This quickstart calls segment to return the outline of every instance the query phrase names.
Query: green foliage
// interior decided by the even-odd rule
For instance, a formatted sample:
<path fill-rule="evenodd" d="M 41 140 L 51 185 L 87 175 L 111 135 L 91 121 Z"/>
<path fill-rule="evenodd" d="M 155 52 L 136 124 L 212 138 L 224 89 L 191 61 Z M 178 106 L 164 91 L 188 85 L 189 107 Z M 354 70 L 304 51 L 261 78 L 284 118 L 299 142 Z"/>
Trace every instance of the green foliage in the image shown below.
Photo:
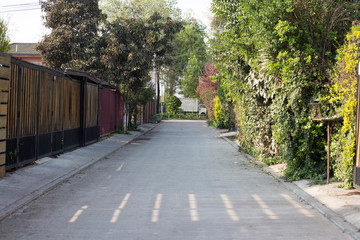
<path fill-rule="evenodd" d="M 99 26 L 105 19 L 105 15 L 102 14 L 98 6 L 98 0 L 48 0 L 42 2 L 42 9 L 45 13 L 45 26 L 51 30 L 50 34 L 44 36 L 42 40 L 37 47 L 43 57 L 43 60 L 47 66 L 57 69 L 64 68 L 70 68 L 88 71 L 96 69 L 98 70 L 102 68 L 99 56 L 100 54 L 100 48 L 98 44 L 102 42 L 99 39 Z"/>
<path fill-rule="evenodd" d="M 140 19 L 146 22 L 150 31 L 147 37 L 151 40 L 155 66 L 155 76 L 158 83 L 160 80 L 160 70 L 164 78 L 166 95 L 174 95 L 179 86 L 185 96 L 190 97 L 197 97 L 196 90 L 198 79 L 201 76 L 203 67 L 207 57 L 207 47 L 205 41 L 205 27 L 193 19 L 187 20 L 182 20 L 180 11 L 175 0 L 132 0 L 128 1 L 122 0 L 103 0 L 101 7 L 107 15 L 110 22 L 115 21 L 120 18 L 132 19 Z M 157 89 L 157 95 L 159 95 L 159 89 Z"/>
<path fill-rule="evenodd" d="M 144 105 L 154 98 L 154 87 L 149 84 L 150 78 L 150 71 L 155 67 L 157 82 L 159 83 L 160 70 L 163 65 L 171 62 L 169 58 L 172 51 L 172 41 L 176 33 L 181 29 L 182 25 L 177 19 L 179 16 L 179 9 L 175 7 L 175 2 L 167 0 L 134 0 L 128 1 L 114 0 L 102 1 L 102 9 L 107 13 L 110 23 L 103 33 L 103 37 L 106 46 L 102 56 L 102 61 L 106 67 L 108 75 L 111 79 L 120 89 L 126 104 L 125 111 L 127 116 L 132 116 L 134 123 L 128 122 L 130 128 L 132 126 L 136 127 L 136 122 L 138 111 L 138 105 Z M 159 93 L 158 97 L 157 101 L 159 101 Z"/>
<path fill-rule="evenodd" d="M 127 131 L 125 132 L 123 127 L 122 124 L 116 132 L 118 134 L 124 134 L 131 135 L 131 133 Z"/>
<path fill-rule="evenodd" d="M 108 66 L 111 66 L 111 75 L 114 81 L 118 83 L 124 96 L 124 100 L 128 105 L 128 111 L 133 119 L 137 119 L 138 109 L 137 104 L 143 105 L 154 98 L 154 86 L 149 86 L 150 77 L 149 73 L 153 68 L 153 63 L 155 67 L 157 82 L 159 82 L 160 70 L 165 63 L 169 62 L 169 56 L 172 51 L 171 41 L 173 40 L 174 36 L 181 28 L 181 23 L 175 19 L 179 18 L 179 9 L 174 6 L 176 2 L 167 0 L 133 0 L 129 1 L 113 0 L 102 1 L 101 7 L 107 14 L 111 27 L 105 35 L 109 35 L 112 39 L 107 38 L 107 51 L 110 51 L 110 56 L 105 51 L 104 59 Z M 113 31 L 114 26 L 117 33 L 115 37 L 111 37 Z M 132 125 L 136 126 L 136 121 Z M 157 99 L 159 102 L 159 93 Z"/>
<path fill-rule="evenodd" d="M 125 104 L 125 118 L 133 117 L 134 123 L 126 120 L 127 126 L 124 127 L 125 131 L 130 127 L 134 126 L 136 128 L 136 118 L 139 104 L 143 104 L 152 99 L 152 87 L 148 84 L 150 80 L 149 72 L 152 68 L 152 54 L 146 37 L 148 32 L 148 29 L 144 21 L 137 19 L 118 19 L 117 21 L 108 25 L 106 30 L 103 35 L 107 46 L 103 49 L 102 58 L 102 63 L 106 66 L 107 72 L 107 79 L 116 85 L 124 98 Z"/>
<path fill-rule="evenodd" d="M 219 84 L 218 82 L 213 81 L 213 79 L 218 73 L 213 63 L 209 64 L 205 64 L 205 75 L 199 78 L 199 83 L 196 90 L 199 96 L 201 101 L 205 106 L 207 110 L 207 114 L 210 120 L 215 120 L 213 109 L 214 109 L 214 99 L 217 95 Z"/>
<path fill-rule="evenodd" d="M 155 12 L 162 13 L 160 14 L 166 18 L 169 17 L 173 19 L 180 19 L 181 11 L 176 5 L 176 0 L 129 0 L 131 1 L 123 0 L 102 0 L 100 6 L 102 10 L 106 13 L 109 21 L 112 22 L 116 20 L 120 17 L 125 18 L 136 18 L 145 20 L 150 18 Z"/>
<path fill-rule="evenodd" d="M 303 1 L 281 0 L 249 0 L 214 0 L 212 7 L 217 17 L 214 22 L 214 38 L 210 41 L 212 54 L 218 71 L 217 80 L 221 82 L 226 97 L 234 100 L 236 104 L 235 108 L 240 132 L 240 140 L 242 148 L 254 154 L 261 161 L 284 161 L 288 164 L 284 175 L 291 180 L 302 178 L 322 178 L 326 170 L 326 136 L 325 126 L 312 121 L 309 105 L 322 94 L 328 91 L 327 87 L 330 82 L 329 70 L 335 62 L 336 50 L 343 41 L 345 34 L 349 29 L 353 20 L 359 17 L 359 5 L 357 1 L 323 1 L 311 0 Z"/>
<path fill-rule="evenodd" d="M 205 120 L 206 118 L 206 116 L 200 116 L 199 114 L 195 113 L 186 113 L 180 112 L 176 114 L 163 113 L 158 115 L 161 116 L 162 121 L 163 120 Z"/>
<path fill-rule="evenodd" d="M 180 99 L 175 96 L 169 96 L 165 101 L 167 113 L 172 114 L 177 114 L 179 112 L 179 108 L 181 105 L 182 104 Z"/>
<path fill-rule="evenodd" d="M 198 96 L 196 91 L 198 84 L 198 79 L 203 75 L 203 71 L 204 65 L 200 63 L 199 59 L 194 55 L 188 60 L 188 61 L 186 69 L 184 71 L 182 79 L 180 81 L 180 92 L 184 97 L 189 98 L 197 98 Z"/>
<path fill-rule="evenodd" d="M 345 43 L 338 51 L 338 57 L 336 67 L 333 76 L 333 83 L 331 89 L 330 101 L 338 106 L 336 110 L 339 116 L 343 117 L 343 121 L 335 130 L 334 136 L 331 143 L 331 151 L 334 164 L 334 176 L 339 180 L 345 181 L 344 187 L 348 187 L 352 186 L 353 174 L 353 166 L 355 154 L 355 132 L 356 126 L 355 122 L 356 118 L 357 94 L 357 76 L 358 54 L 358 46 L 354 43 L 360 39 L 360 25 L 352 27 L 351 31 L 347 34 Z"/>
<path fill-rule="evenodd" d="M 219 96 L 215 97 L 213 101 L 214 101 L 214 109 L 213 109 L 215 120 L 213 126 L 217 128 L 227 128 L 228 126 L 226 117 L 224 109 L 222 106 L 221 102 Z"/>
<path fill-rule="evenodd" d="M 206 34 L 205 31 L 205 27 L 195 20 L 191 19 L 192 20 L 185 21 L 183 29 L 177 33 L 172 43 L 173 47 L 173 58 L 170 65 L 168 65 L 166 73 L 167 73 L 166 80 L 167 90 L 170 94 L 175 92 L 175 88 L 179 86 L 182 93 L 185 97 L 197 97 L 196 90 L 198 83 L 198 78 L 202 75 L 205 63 L 207 59 L 207 47 L 205 41 Z"/>
<path fill-rule="evenodd" d="M 213 100 L 214 102 L 214 114 L 216 122 L 219 123 L 221 121 L 223 122 L 225 119 L 225 115 L 224 110 L 221 104 L 220 99 L 221 98 L 217 97 Z"/>
<path fill-rule="evenodd" d="M 4 20 L 3 21 L 0 17 L 0 52 L 6 52 L 10 50 L 11 49 L 10 42 L 9 38 L 7 34 L 8 28 L 7 30 L 7 25 Z"/>

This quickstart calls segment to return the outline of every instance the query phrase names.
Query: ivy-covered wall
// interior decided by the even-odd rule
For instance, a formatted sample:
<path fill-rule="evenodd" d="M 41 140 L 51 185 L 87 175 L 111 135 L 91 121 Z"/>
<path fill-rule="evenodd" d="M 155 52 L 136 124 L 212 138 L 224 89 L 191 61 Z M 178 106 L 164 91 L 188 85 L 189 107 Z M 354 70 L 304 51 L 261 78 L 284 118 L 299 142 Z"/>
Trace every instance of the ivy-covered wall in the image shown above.
<path fill-rule="evenodd" d="M 351 187 L 353 178 L 353 167 L 355 154 L 356 128 L 357 84 L 357 70 L 359 58 L 358 53 L 358 46 L 356 43 L 360 38 L 360 25 L 354 25 L 346 36 L 346 40 L 343 46 L 339 48 L 337 62 L 333 74 L 332 82 L 330 90 L 330 95 L 328 100 L 336 106 L 336 111 L 339 116 L 343 117 L 343 122 L 334 126 L 334 133 L 332 137 L 331 146 L 332 159 L 334 171 L 334 175 L 336 179 L 344 181 L 344 187 Z"/>
<path fill-rule="evenodd" d="M 310 104 L 327 98 L 338 105 L 345 119 L 347 111 L 352 113 L 353 105 L 340 98 L 341 92 L 336 84 L 336 74 L 339 64 L 338 49 L 347 41 L 345 37 L 352 25 L 352 21 L 360 18 L 360 7 L 357 1 L 305 0 L 301 1 L 289 0 L 226 0 L 213 0 L 213 11 L 216 15 L 214 37 L 210 42 L 214 62 L 219 73 L 217 79 L 225 90 L 227 98 L 235 102 L 239 128 L 241 132 L 240 140 L 243 150 L 254 154 L 259 160 L 269 164 L 280 162 L 288 163 L 285 175 L 290 181 L 305 178 L 321 179 L 326 177 L 326 126 L 322 123 L 312 121 Z M 352 118 L 349 114 L 349 121 L 334 126 L 332 148 L 336 148 L 332 155 L 334 177 L 351 182 L 350 159 L 353 146 Z M 345 61 L 344 63 L 349 70 L 355 68 Z M 352 87 L 349 81 L 340 86 Z M 352 95 L 350 90 L 345 95 Z"/>

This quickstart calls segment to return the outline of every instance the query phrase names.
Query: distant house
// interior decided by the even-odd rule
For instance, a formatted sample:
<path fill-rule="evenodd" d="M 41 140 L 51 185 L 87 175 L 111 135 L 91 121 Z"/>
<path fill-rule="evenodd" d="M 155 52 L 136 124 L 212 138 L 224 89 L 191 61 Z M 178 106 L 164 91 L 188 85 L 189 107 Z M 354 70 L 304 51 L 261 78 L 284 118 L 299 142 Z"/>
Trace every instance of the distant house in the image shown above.
<path fill-rule="evenodd" d="M 37 44 L 38 43 L 12 43 L 11 45 L 11 49 L 8 53 L 14 57 L 22 60 L 25 61 L 33 63 L 33 64 L 42 65 L 42 57 L 40 53 L 35 48 Z"/>

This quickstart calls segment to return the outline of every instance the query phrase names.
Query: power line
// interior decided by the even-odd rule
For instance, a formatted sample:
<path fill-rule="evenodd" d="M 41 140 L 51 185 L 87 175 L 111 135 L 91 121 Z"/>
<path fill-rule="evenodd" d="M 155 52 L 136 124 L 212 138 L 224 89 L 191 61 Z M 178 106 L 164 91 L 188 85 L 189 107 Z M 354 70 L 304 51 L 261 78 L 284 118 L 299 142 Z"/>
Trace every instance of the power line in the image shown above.
<path fill-rule="evenodd" d="M 40 4 L 38 3 L 27 3 L 23 4 L 18 4 L 10 5 L 0 6 L 1 8 L 12 7 L 27 6 L 32 6 L 36 5 L 36 6 Z"/>
<path fill-rule="evenodd" d="M 37 10 L 41 9 L 39 2 L 37 3 L 32 3 L 16 4 L 1 6 L 0 7 L 0 13 L 9 13 L 13 12 L 26 11 Z"/>
<path fill-rule="evenodd" d="M 0 10 L 0 13 L 9 13 L 14 12 L 27 11 L 36 10 L 40 10 L 40 8 L 31 8 L 27 9 L 22 9 L 12 10 L 4 11 Z"/>

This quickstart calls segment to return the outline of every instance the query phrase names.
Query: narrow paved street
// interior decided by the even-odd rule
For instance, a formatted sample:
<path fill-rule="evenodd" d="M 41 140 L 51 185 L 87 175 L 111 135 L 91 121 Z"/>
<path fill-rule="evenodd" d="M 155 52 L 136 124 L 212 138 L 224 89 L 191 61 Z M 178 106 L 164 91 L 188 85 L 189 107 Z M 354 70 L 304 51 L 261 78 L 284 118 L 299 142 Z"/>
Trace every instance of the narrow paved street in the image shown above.
<path fill-rule="evenodd" d="M 27 208 L 0 222 L 0 240 L 25 239 L 37 240 L 48 239 L 97 239 L 147 240 L 149 239 L 180 240 L 275 239 L 351 239 L 334 225 L 283 187 L 283 185 L 252 164 L 226 142 L 218 137 L 218 132 L 206 126 L 206 122 L 163 122 L 150 132 L 79 174 L 30 204 Z"/>

